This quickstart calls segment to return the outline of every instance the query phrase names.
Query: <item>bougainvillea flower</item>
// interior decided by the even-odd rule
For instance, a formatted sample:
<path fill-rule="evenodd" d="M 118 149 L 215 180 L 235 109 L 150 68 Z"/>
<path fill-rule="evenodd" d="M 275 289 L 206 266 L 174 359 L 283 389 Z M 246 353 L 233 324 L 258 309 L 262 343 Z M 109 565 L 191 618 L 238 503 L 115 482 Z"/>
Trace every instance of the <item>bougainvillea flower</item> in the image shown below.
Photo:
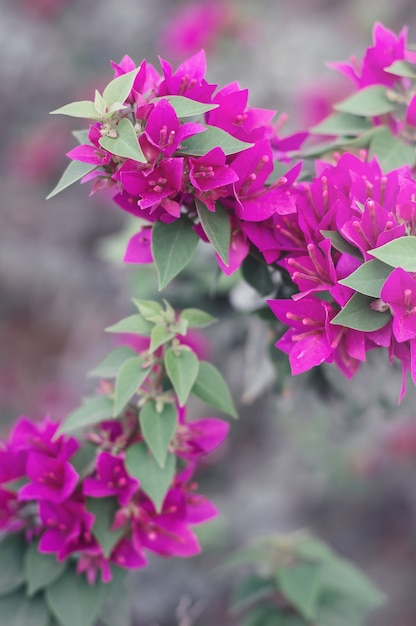
<path fill-rule="evenodd" d="M 47 500 L 53 502 L 61 502 L 67 499 L 74 491 L 79 479 L 79 475 L 71 464 L 65 461 L 58 460 L 37 452 L 29 452 L 26 466 L 26 473 L 31 482 L 25 485 L 18 491 L 18 500 Z"/>
<path fill-rule="evenodd" d="M 128 569 L 135 569 L 143 567 L 147 565 L 147 560 L 142 551 L 137 545 L 137 542 L 133 542 L 130 538 L 123 537 L 116 545 L 110 556 L 110 560 L 119 566 Z"/>
<path fill-rule="evenodd" d="M 402 342 L 416 338 L 416 279 L 400 267 L 393 270 L 385 282 L 380 293 L 381 300 L 391 308 L 393 315 L 392 329 L 395 337 L 398 342 Z"/>
<path fill-rule="evenodd" d="M 123 459 L 119 456 L 115 456 L 107 452 L 101 452 L 97 457 L 95 466 L 96 470 L 96 476 L 87 478 L 83 481 L 83 491 L 85 495 L 98 498 L 114 495 L 121 506 L 126 506 L 133 494 L 138 489 L 139 481 L 131 477 L 126 472 Z"/>
<path fill-rule="evenodd" d="M 176 431 L 174 441 L 175 451 L 178 456 L 191 459 L 196 458 L 209 453 L 221 444 L 227 436 L 229 429 L 229 424 L 222 420 L 215 418 L 205 418 L 189 422 L 182 420 Z"/>
<path fill-rule="evenodd" d="M 61 503 L 55 503 L 48 501 L 41 501 L 39 505 L 39 513 L 41 521 L 45 529 L 41 537 L 39 545 L 39 551 L 49 553 L 57 553 L 58 559 L 62 560 L 65 556 L 65 546 L 77 538 L 83 532 L 90 531 L 94 522 L 94 515 L 86 510 L 84 505 L 79 502 L 69 500 Z"/>
<path fill-rule="evenodd" d="M 141 230 L 129 240 L 123 261 L 127 263 L 148 264 L 153 262 L 153 257 L 151 247 L 151 228 L 145 226 L 140 229 Z"/>
<path fill-rule="evenodd" d="M 25 521 L 23 517 L 19 517 L 18 513 L 22 507 L 22 503 L 18 502 L 16 493 L 6 489 L 0 488 L 0 530 L 12 532 L 19 530 L 25 526 Z"/>

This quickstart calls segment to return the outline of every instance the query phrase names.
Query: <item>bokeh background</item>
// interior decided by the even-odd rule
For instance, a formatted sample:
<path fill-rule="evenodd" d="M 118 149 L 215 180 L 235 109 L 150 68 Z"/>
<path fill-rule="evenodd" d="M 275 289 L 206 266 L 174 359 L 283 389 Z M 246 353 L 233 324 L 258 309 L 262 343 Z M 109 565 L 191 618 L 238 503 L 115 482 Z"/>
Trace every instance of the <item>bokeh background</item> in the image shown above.
<path fill-rule="evenodd" d="M 250 91 L 250 104 L 291 113 L 286 126 L 288 132 L 316 122 L 328 112 L 330 105 L 348 94 L 348 84 L 324 66 L 326 62 L 360 55 L 370 43 L 373 23 L 379 20 L 396 32 L 407 23 L 410 41 L 416 42 L 416 8 L 412 0 L 213 0 L 205 2 L 184 0 L 0 0 L 0 189 L 0 432 L 4 434 L 17 415 L 65 417 L 90 387 L 85 375 L 111 347 L 111 339 L 102 329 L 130 312 L 129 296 L 154 297 L 154 277 L 151 270 L 121 266 L 123 246 L 135 226 L 100 193 L 88 199 L 88 189 L 76 185 L 48 202 L 44 200 L 67 164 L 65 153 L 75 145 L 69 131 L 79 126 L 64 118 L 50 117 L 47 112 L 73 100 L 88 98 L 112 77 L 109 60 L 118 61 L 126 53 L 139 63 L 143 57 L 156 64 L 158 53 L 175 65 L 204 46 L 208 57 L 208 79 L 221 85 L 236 80 Z M 222 319 L 201 341 L 205 350 L 227 377 L 242 415 L 227 444 L 200 472 L 200 483 L 222 512 L 219 520 L 200 529 L 204 555 L 189 561 L 153 561 L 148 569 L 131 578 L 131 605 L 136 626 L 225 626 L 239 623 L 226 611 L 233 580 L 215 571 L 225 554 L 264 533 L 286 533 L 306 526 L 362 567 L 389 596 L 389 604 L 374 617 L 374 626 L 414 626 L 416 622 L 416 488 L 416 395 L 412 389 L 400 407 L 396 406 L 401 374 L 388 366 L 386 354 L 374 354 L 355 380 L 347 383 L 337 371 L 326 366 L 294 380 L 285 375 L 285 363 L 277 355 L 279 376 L 269 356 L 268 325 L 248 313 L 255 304 L 251 291 L 239 284 L 238 276 L 221 282 L 214 291 L 215 268 L 207 258 L 199 258 L 188 273 L 171 287 L 167 295 L 177 305 L 206 307 Z"/>

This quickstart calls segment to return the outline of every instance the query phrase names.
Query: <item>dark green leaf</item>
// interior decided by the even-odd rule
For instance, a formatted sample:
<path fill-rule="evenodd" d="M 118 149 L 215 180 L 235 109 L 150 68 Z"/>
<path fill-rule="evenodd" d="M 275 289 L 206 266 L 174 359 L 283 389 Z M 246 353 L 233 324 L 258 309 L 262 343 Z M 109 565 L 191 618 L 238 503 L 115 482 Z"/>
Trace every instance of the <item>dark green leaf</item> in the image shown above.
<path fill-rule="evenodd" d="M 380 85 L 371 85 L 360 90 L 334 106 L 334 110 L 341 112 L 360 116 L 371 117 L 382 115 L 396 110 L 396 104 L 387 98 L 387 88 Z"/>
<path fill-rule="evenodd" d="M 115 382 L 114 403 L 113 415 L 118 416 L 147 377 L 150 371 L 150 368 L 143 368 L 144 359 L 140 357 L 136 356 L 125 362 L 119 371 Z"/>
<path fill-rule="evenodd" d="M 197 377 L 199 368 L 199 360 L 195 353 L 187 346 L 182 346 L 177 348 L 170 348 L 165 352 L 164 361 L 167 374 L 174 388 L 180 406 L 184 406 L 188 399 L 189 394 Z"/>
<path fill-rule="evenodd" d="M 160 413 L 158 412 L 155 401 L 148 401 L 141 410 L 139 418 L 142 434 L 147 445 L 153 454 L 155 459 L 161 468 L 165 467 L 169 444 L 176 430 L 177 422 L 177 411 L 174 405 L 165 403 Z"/>
<path fill-rule="evenodd" d="M 210 242 L 225 264 L 228 266 L 228 260 L 231 236 L 231 227 L 229 214 L 223 206 L 217 201 L 215 212 L 210 211 L 200 200 L 196 199 L 196 205 L 198 216 L 204 231 Z"/>
<path fill-rule="evenodd" d="M 269 596 L 277 590 L 272 580 L 256 575 L 245 577 L 238 585 L 233 594 L 231 605 L 233 611 L 238 611 L 251 604 Z"/>
<path fill-rule="evenodd" d="M 416 236 L 403 236 L 389 242 L 382 246 L 368 251 L 371 255 L 394 268 L 400 267 L 407 272 L 416 272 Z"/>
<path fill-rule="evenodd" d="M 122 365 L 129 359 L 137 355 L 137 353 L 131 348 L 127 346 L 120 346 L 108 354 L 88 375 L 92 377 L 103 378 L 111 378 L 117 375 Z"/>
<path fill-rule="evenodd" d="M 103 97 L 106 103 L 109 108 L 113 105 L 117 103 L 123 104 L 131 92 L 134 82 L 140 68 L 136 68 L 136 69 L 115 78 L 106 86 L 103 93 Z"/>
<path fill-rule="evenodd" d="M 50 614 L 41 595 L 34 598 L 27 598 L 23 590 L 17 591 L 12 594 L 0 598 L 0 626 L 49 626 L 50 622 Z"/>
<path fill-rule="evenodd" d="M 308 619 L 314 619 L 319 593 L 322 587 L 320 580 L 320 567 L 318 564 L 302 562 L 297 562 L 291 565 L 278 565 L 276 572 L 276 581 L 280 591 L 303 616 Z"/>
<path fill-rule="evenodd" d="M 376 156 L 382 170 L 386 172 L 396 169 L 405 165 L 412 167 L 415 163 L 416 159 L 415 149 L 410 145 L 405 143 L 401 140 L 393 135 L 386 127 L 380 127 L 371 139 L 369 149 L 369 158 Z"/>
<path fill-rule="evenodd" d="M 169 224 L 161 222 L 156 222 L 153 227 L 152 234 L 152 252 L 157 271 L 160 291 L 167 286 L 171 280 L 183 270 L 191 261 L 199 240 L 198 235 L 194 232 L 191 222 L 185 219 L 179 219 Z"/>
<path fill-rule="evenodd" d="M 253 146 L 254 144 L 241 141 L 237 139 L 225 131 L 217 127 L 211 126 L 207 126 L 207 130 L 200 133 L 196 134 L 182 142 L 180 147 L 177 152 L 181 154 L 196 156 L 202 156 L 216 147 L 220 147 L 226 155 L 230 155 L 240 152 Z"/>
<path fill-rule="evenodd" d="M 416 66 L 403 59 L 404 60 L 398 60 L 394 62 L 389 66 L 383 68 L 383 71 L 403 77 L 411 78 L 416 79 Z"/>
<path fill-rule="evenodd" d="M 379 299 L 381 289 L 385 281 L 392 271 L 392 267 L 376 259 L 364 263 L 346 278 L 338 281 L 341 284 L 349 287 L 362 294 L 374 297 Z"/>
<path fill-rule="evenodd" d="M 194 328 L 194 327 L 201 328 L 208 326 L 215 322 L 217 320 L 214 317 L 202 310 L 195 308 L 187 308 L 181 311 L 180 320 L 184 320 L 187 324 L 187 327 Z"/>
<path fill-rule="evenodd" d="M 128 473 L 140 481 L 140 486 L 150 498 L 158 511 L 160 511 L 165 497 L 175 475 L 176 461 L 176 455 L 168 453 L 164 468 L 160 467 L 143 441 L 128 448 L 125 462 Z"/>
<path fill-rule="evenodd" d="M 345 327 L 368 332 L 378 330 L 387 324 L 391 316 L 389 311 L 379 312 L 371 308 L 371 304 L 375 299 L 356 292 L 342 310 L 331 320 L 331 324 L 337 324 Z"/>
<path fill-rule="evenodd" d="M 288 614 L 282 611 L 275 605 L 269 602 L 264 602 L 242 620 L 241 626 L 313 626 L 306 623 L 303 619 L 296 616 Z"/>
<path fill-rule="evenodd" d="M 211 406 L 235 418 L 239 417 L 238 416 L 232 397 L 227 384 L 218 369 L 210 363 L 205 361 L 200 361 L 198 375 L 196 380 L 192 388 L 192 393 Z"/>
<path fill-rule="evenodd" d="M 115 514 L 120 507 L 115 497 L 106 497 L 104 498 L 87 498 L 86 505 L 87 510 L 94 514 L 95 518 L 92 531 L 103 550 L 104 556 L 109 557 L 113 549 L 126 530 L 122 528 L 115 530 L 111 530 Z"/>
<path fill-rule="evenodd" d="M 59 429 L 58 433 L 66 433 L 80 428 L 84 428 L 100 422 L 103 420 L 111 418 L 113 414 L 113 404 L 110 398 L 104 395 L 100 395 L 89 399 L 80 407 L 68 416 Z"/>
<path fill-rule="evenodd" d="M 31 596 L 41 589 L 46 587 L 64 573 L 67 563 L 57 560 L 55 555 L 40 553 L 38 550 L 38 542 L 34 540 L 27 550 L 25 560 L 25 569 L 27 584 L 27 593 Z"/>
<path fill-rule="evenodd" d="M 268 267 L 265 263 L 259 261 L 249 254 L 244 260 L 241 267 L 244 280 L 255 289 L 262 296 L 270 295 L 274 289 L 274 285 Z"/>
<path fill-rule="evenodd" d="M 23 535 L 20 533 L 18 534 L 7 535 L 0 541 L 0 596 L 6 595 L 16 589 L 24 583 L 25 579 L 25 559 L 26 543 Z"/>
<path fill-rule="evenodd" d="M 121 320 L 115 324 L 110 326 L 106 328 L 106 332 L 117 333 L 131 333 L 146 336 L 150 336 L 153 326 L 154 325 L 143 319 L 142 315 L 135 314 Z"/>
<path fill-rule="evenodd" d="M 50 114 L 61 114 L 73 117 L 90 119 L 93 120 L 98 120 L 102 117 L 97 111 L 95 107 L 94 102 L 90 101 L 76 101 L 63 106 L 51 112 Z"/>
<path fill-rule="evenodd" d="M 74 160 L 69 163 L 57 184 L 54 188 L 48 195 L 45 199 L 50 199 L 74 183 L 82 178 L 87 174 L 94 170 L 98 166 Z"/>
<path fill-rule="evenodd" d="M 174 109 L 178 118 L 184 118 L 199 115 L 212 110 L 218 108 L 218 104 L 199 102 L 186 97 L 175 95 L 166 95 L 168 96 L 159 97 L 152 100 L 152 102 L 156 102 L 167 99 Z"/>
<path fill-rule="evenodd" d="M 146 163 L 146 159 L 141 148 L 133 125 L 128 118 L 122 118 L 118 124 L 116 129 L 118 137 L 114 138 L 108 136 L 100 137 L 99 142 L 100 146 L 111 153 L 115 155 L 130 159 L 142 163 Z"/>
<path fill-rule="evenodd" d="M 321 233 L 325 238 L 329 238 L 333 247 L 340 252 L 349 254 L 354 257 L 363 260 L 363 256 L 359 249 L 354 246 L 347 241 L 342 237 L 338 231 L 322 230 L 321 229 Z"/>
<path fill-rule="evenodd" d="M 78 575 L 75 571 L 75 568 L 71 567 L 55 582 L 47 588 L 45 593 L 48 606 L 59 622 L 64 626 L 92 626 L 95 622 L 100 612 L 105 593 L 105 587 L 99 580 L 93 585 L 88 584 L 85 576 Z"/>
<path fill-rule="evenodd" d="M 324 135 L 341 135 L 345 136 L 352 135 L 357 135 L 371 129 L 372 125 L 370 121 L 362 117 L 356 115 L 352 115 L 348 113 L 336 113 L 331 115 L 318 124 L 311 128 L 312 133 Z"/>

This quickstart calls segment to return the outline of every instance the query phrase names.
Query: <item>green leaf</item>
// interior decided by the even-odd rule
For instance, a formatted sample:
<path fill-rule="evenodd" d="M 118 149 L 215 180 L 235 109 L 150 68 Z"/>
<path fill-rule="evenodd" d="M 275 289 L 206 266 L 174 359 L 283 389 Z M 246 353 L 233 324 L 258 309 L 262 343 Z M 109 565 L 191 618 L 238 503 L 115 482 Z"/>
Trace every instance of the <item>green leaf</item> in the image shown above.
<path fill-rule="evenodd" d="M 407 272 L 416 272 L 416 236 L 403 236 L 389 242 L 382 246 L 368 251 L 371 255 L 394 268 L 400 267 Z"/>
<path fill-rule="evenodd" d="M 140 481 L 140 486 L 146 493 L 152 501 L 158 511 L 160 511 L 165 497 L 175 475 L 176 461 L 176 455 L 168 453 L 164 468 L 160 467 L 144 442 L 141 442 L 129 447 L 126 453 L 125 465 L 129 474 Z"/>
<path fill-rule="evenodd" d="M 259 261 L 249 254 L 244 260 L 241 267 L 244 280 L 258 292 L 262 296 L 270 295 L 274 290 L 274 286 L 268 266 L 264 263 Z"/>
<path fill-rule="evenodd" d="M 392 267 L 376 259 L 364 263 L 346 278 L 338 281 L 341 284 L 351 288 L 360 293 L 366 295 L 371 296 L 376 298 L 380 298 L 380 291 L 385 281 L 392 271 Z"/>
<path fill-rule="evenodd" d="M 72 117 L 89 119 L 93 120 L 97 120 L 101 119 L 101 115 L 97 111 L 95 107 L 94 102 L 85 100 L 86 101 L 79 101 L 70 103 L 59 108 L 51 112 L 50 114 L 61 114 L 66 115 Z"/>
<path fill-rule="evenodd" d="M 385 602 L 385 597 L 375 586 L 370 579 L 351 563 L 340 558 L 331 561 L 327 561 L 321 568 L 321 583 L 323 588 L 333 591 L 351 598 L 352 601 L 370 609 L 376 608 Z"/>
<path fill-rule="evenodd" d="M 370 304 L 375 300 L 368 296 L 356 292 L 350 299 L 342 310 L 331 320 L 331 324 L 337 324 L 345 327 L 368 332 L 378 330 L 387 324 L 391 316 L 390 311 L 379 312 L 371 308 Z"/>
<path fill-rule="evenodd" d="M 76 471 L 81 475 L 85 474 L 86 472 L 90 473 L 91 464 L 95 462 L 95 458 L 99 449 L 97 446 L 89 441 L 83 441 L 81 445 L 75 454 L 71 459 L 71 463 Z"/>
<path fill-rule="evenodd" d="M 394 62 L 389 66 L 383 68 L 383 71 L 403 77 L 411 78 L 416 79 L 416 65 L 412 64 L 405 60 L 398 60 Z"/>
<path fill-rule="evenodd" d="M 215 212 L 211 212 L 200 200 L 196 199 L 196 205 L 198 216 L 204 231 L 210 242 L 225 264 L 228 266 L 228 260 L 231 237 L 231 227 L 229 214 L 223 206 L 217 201 Z"/>
<path fill-rule="evenodd" d="M 170 442 L 176 430 L 177 422 L 177 411 L 174 405 L 165 403 L 160 413 L 158 412 L 155 401 L 148 401 L 141 410 L 139 418 L 142 434 L 147 445 L 153 454 L 156 461 L 162 469 L 165 466 Z"/>
<path fill-rule="evenodd" d="M 363 260 L 363 256 L 359 249 L 354 246 L 347 241 L 342 237 L 338 231 L 324 230 L 320 230 L 321 234 L 326 238 L 329 238 L 333 247 L 340 252 L 349 254 L 354 257 Z"/>
<path fill-rule="evenodd" d="M 211 406 L 235 418 L 239 417 L 238 416 L 229 388 L 222 375 L 214 365 L 206 361 L 200 361 L 198 375 L 192 389 L 192 393 Z"/>
<path fill-rule="evenodd" d="M 310 626 L 303 619 L 292 614 L 288 614 L 282 611 L 275 605 L 269 602 L 264 602 L 257 607 L 241 621 L 241 626 Z"/>
<path fill-rule="evenodd" d="M 334 105 L 334 109 L 337 111 L 365 117 L 372 117 L 382 115 L 394 111 L 397 105 L 387 98 L 387 88 L 379 85 L 374 85 L 363 88 L 338 104 Z"/>
<path fill-rule="evenodd" d="M 82 178 L 87 174 L 94 170 L 98 166 L 73 160 L 69 164 L 63 173 L 60 179 L 52 191 L 48 195 L 45 199 L 50 199 L 68 187 Z"/>
<path fill-rule="evenodd" d="M 106 589 L 105 600 L 103 604 L 100 616 L 100 620 L 107 626 L 131 626 L 132 621 L 131 616 L 131 602 L 125 600 L 129 591 L 125 587 L 124 582 L 128 577 L 126 568 L 117 567 L 113 565 L 111 569 L 112 571 L 112 582 L 106 585 Z"/>
<path fill-rule="evenodd" d="M 337 556 L 327 544 L 313 536 L 305 535 L 301 535 L 295 542 L 293 546 L 293 551 L 295 555 L 303 559 L 308 560 L 321 562 L 331 560 L 337 559 Z"/>
<path fill-rule="evenodd" d="M 133 302 L 139 311 L 141 315 L 146 321 L 154 323 L 163 323 L 164 319 L 163 312 L 164 314 L 163 308 L 160 303 L 155 301 L 133 298 Z"/>
<path fill-rule="evenodd" d="M 87 129 L 84 129 L 80 130 L 73 130 L 71 133 L 74 138 L 75 138 L 80 145 L 86 144 L 90 144 L 91 146 L 89 139 L 89 130 Z"/>
<path fill-rule="evenodd" d="M 155 326 L 152 331 L 151 336 L 151 341 L 150 345 L 149 352 L 152 353 L 156 350 L 162 345 L 166 343 L 176 336 L 174 331 L 167 330 L 163 327 L 159 326 Z"/>
<path fill-rule="evenodd" d="M 187 323 L 187 327 L 194 328 L 194 327 L 201 328 L 206 327 L 217 321 L 213 316 L 202 310 L 195 308 L 187 308 L 181 311 L 179 320 L 183 320 Z"/>
<path fill-rule="evenodd" d="M 231 603 L 231 607 L 233 611 L 238 611 L 247 606 L 253 603 L 263 599 L 275 593 L 275 586 L 272 580 L 256 575 L 252 575 L 245 578 L 239 583 L 234 592 Z"/>
<path fill-rule="evenodd" d="M 335 113 L 326 118 L 318 124 L 311 128 L 311 132 L 322 135 L 357 135 L 371 129 L 372 125 L 370 121 L 357 115 L 352 115 L 348 113 Z"/>
<path fill-rule="evenodd" d="M 58 431 L 60 434 L 69 432 L 80 428 L 84 428 L 100 422 L 113 416 L 113 404 L 110 398 L 104 395 L 100 395 L 89 399 L 80 407 L 68 416 L 60 427 Z"/>
<path fill-rule="evenodd" d="M 150 367 L 143 368 L 144 359 L 137 356 L 126 361 L 121 368 L 118 373 L 115 384 L 114 401 L 113 416 L 118 416 L 147 377 L 150 371 Z"/>
<path fill-rule="evenodd" d="M 120 346 L 105 356 L 105 357 L 94 369 L 89 372 L 88 376 L 100 378 L 110 378 L 115 377 L 124 363 L 132 357 L 137 356 L 137 354 L 134 350 L 127 346 Z"/>
<path fill-rule="evenodd" d="M 177 152 L 178 154 L 182 154 L 194 156 L 202 156 L 216 147 L 220 147 L 226 155 L 230 155 L 240 152 L 253 146 L 254 144 L 241 141 L 220 128 L 212 126 L 207 126 L 207 130 L 196 134 L 183 141 Z"/>
<path fill-rule="evenodd" d="M 187 346 L 170 348 L 165 352 L 164 361 L 167 374 L 174 388 L 180 406 L 184 406 L 188 399 L 189 394 L 197 377 L 199 368 L 199 361 L 197 355 Z"/>
<path fill-rule="evenodd" d="M 179 274 L 191 261 L 200 237 L 193 230 L 191 222 L 185 219 L 179 219 L 169 224 L 161 222 L 156 222 L 153 227 L 152 234 L 152 252 L 157 271 L 159 284 L 159 290 L 165 288 L 173 278 Z"/>
<path fill-rule="evenodd" d="M 127 118 L 122 118 L 118 124 L 116 129 L 117 133 L 117 137 L 113 138 L 108 136 L 104 136 L 99 139 L 99 143 L 101 147 L 113 154 L 121 157 L 128 158 L 141 163 L 146 163 L 146 159 L 140 146 L 135 130 L 131 121 Z"/>
<path fill-rule="evenodd" d="M 64 572 L 66 568 L 66 562 L 57 560 L 55 555 L 40 553 L 38 549 L 38 541 L 33 541 L 28 548 L 25 557 L 25 571 L 27 583 L 27 593 L 31 596 L 41 589 L 46 587 L 61 576 Z"/>
<path fill-rule="evenodd" d="M 0 598 L 0 626 L 49 626 L 50 622 L 50 614 L 41 595 L 34 598 L 28 598 L 22 590 Z"/>
<path fill-rule="evenodd" d="M 0 541 L 0 596 L 6 595 L 15 590 L 25 582 L 25 559 L 26 543 L 23 534 L 19 533 L 17 534 L 7 535 Z"/>
<path fill-rule="evenodd" d="M 123 319 L 115 324 L 110 326 L 105 329 L 106 332 L 117 333 L 129 333 L 141 335 L 146 336 L 150 336 L 153 326 L 154 325 L 143 319 L 142 315 L 136 314 Z"/>
<path fill-rule="evenodd" d="M 95 622 L 100 612 L 105 593 L 105 587 L 99 580 L 93 585 L 88 584 L 86 578 L 77 574 L 74 567 L 70 567 L 56 582 L 47 587 L 45 594 L 48 606 L 58 621 L 64 626 L 92 626 Z"/>
<path fill-rule="evenodd" d="M 90 497 L 86 501 L 86 507 L 88 511 L 94 514 L 95 518 L 92 531 L 103 550 L 104 555 L 108 558 L 116 544 L 125 532 L 125 528 L 120 528 L 116 530 L 110 530 L 114 520 L 115 512 L 121 508 L 115 497 L 95 498 Z"/>
<path fill-rule="evenodd" d="M 106 103 L 109 108 L 118 103 L 123 104 L 131 92 L 136 77 L 141 67 L 139 67 L 112 80 L 106 87 L 103 93 L 103 97 Z"/>
<path fill-rule="evenodd" d="M 371 139 L 369 149 L 369 158 L 376 156 L 381 168 L 385 173 L 405 165 L 413 166 L 416 161 L 416 154 L 414 148 L 410 145 L 405 143 L 398 138 L 393 136 L 391 132 L 385 127 L 380 127 Z"/>
<path fill-rule="evenodd" d="M 314 620 L 319 593 L 321 589 L 320 574 L 320 565 L 312 563 L 298 562 L 291 565 L 278 565 L 275 573 L 276 577 L 276 581 L 280 591 L 301 614 L 305 618 Z"/>
<path fill-rule="evenodd" d="M 175 95 L 169 95 L 156 98 L 150 102 L 157 102 L 161 100 L 168 100 L 174 109 L 178 118 L 185 118 L 199 115 L 212 110 L 218 108 L 219 104 L 212 104 L 194 101 L 186 97 Z"/>

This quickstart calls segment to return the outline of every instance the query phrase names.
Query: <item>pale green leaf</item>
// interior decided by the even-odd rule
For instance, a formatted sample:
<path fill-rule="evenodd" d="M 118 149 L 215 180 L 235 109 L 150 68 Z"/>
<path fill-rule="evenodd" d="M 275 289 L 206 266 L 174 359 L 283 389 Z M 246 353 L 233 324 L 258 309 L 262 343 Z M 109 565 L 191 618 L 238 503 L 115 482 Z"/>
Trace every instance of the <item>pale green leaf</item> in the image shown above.
<path fill-rule="evenodd" d="M 390 311 L 379 312 L 370 307 L 374 299 L 360 293 L 355 293 L 350 299 L 342 310 L 331 320 L 331 324 L 337 324 L 349 328 L 369 332 L 377 330 L 386 325 L 391 317 Z"/>
<path fill-rule="evenodd" d="M 163 322 L 164 319 L 163 314 L 164 313 L 163 308 L 160 303 L 152 300 L 149 300 L 133 298 L 133 303 L 137 308 L 144 319 L 150 322 L 156 323 Z"/>
<path fill-rule="evenodd" d="M 137 356 L 137 353 L 131 348 L 127 346 L 120 346 L 105 356 L 105 358 L 88 374 L 90 377 L 105 378 L 111 378 L 117 375 L 122 365 L 130 358 Z"/>
<path fill-rule="evenodd" d="M 172 279 L 177 275 L 189 264 L 192 259 L 199 240 L 198 236 L 193 229 L 191 222 L 185 219 L 179 219 L 174 222 L 167 224 L 159 221 L 154 224 L 152 234 L 152 252 L 157 271 L 160 291 L 167 286 Z"/>
<path fill-rule="evenodd" d="M 80 145 L 89 144 L 91 145 L 89 139 L 89 130 L 87 129 L 83 129 L 81 130 L 73 130 L 71 133 L 72 135 L 77 141 Z"/>
<path fill-rule="evenodd" d="M 110 153 L 121 157 L 128 158 L 141 163 L 146 163 L 146 159 L 140 146 L 135 130 L 131 121 L 127 118 L 121 119 L 116 128 L 117 137 L 104 136 L 99 139 L 99 144 Z"/>
<path fill-rule="evenodd" d="M 198 216 L 204 231 L 210 242 L 225 264 L 228 265 L 228 260 L 231 236 L 231 227 L 230 218 L 228 213 L 221 203 L 217 202 L 215 212 L 211 212 L 200 200 L 196 199 L 196 205 Z"/>
<path fill-rule="evenodd" d="M 168 100 L 174 109 L 178 118 L 185 118 L 199 115 L 217 108 L 220 105 L 213 103 L 205 103 L 196 101 L 189 98 L 177 95 L 166 95 L 168 96 L 158 97 L 151 101 L 156 103 L 161 100 Z"/>
<path fill-rule="evenodd" d="M 371 85 L 356 92 L 343 101 L 335 105 L 334 108 L 337 111 L 365 117 L 372 117 L 386 114 L 395 110 L 397 105 L 387 98 L 387 87 L 379 85 Z"/>
<path fill-rule="evenodd" d="M 165 403 L 160 413 L 158 412 L 155 401 L 148 401 L 141 410 L 139 418 L 142 433 L 144 438 L 156 461 L 161 468 L 165 467 L 170 442 L 175 432 L 177 424 L 177 411 L 174 405 Z"/>
<path fill-rule="evenodd" d="M 72 117 L 89 119 L 94 120 L 98 120 L 102 118 L 100 114 L 95 107 L 94 102 L 90 101 L 76 101 L 63 106 L 51 112 L 50 114 L 59 114 L 66 115 Z"/>
<path fill-rule="evenodd" d="M 383 68 L 383 71 L 399 76 L 409 78 L 416 79 L 416 66 L 407 61 L 403 59 L 402 60 L 398 60 L 394 62 L 389 66 Z"/>
<path fill-rule="evenodd" d="M 144 442 L 140 442 L 129 447 L 126 453 L 125 465 L 129 474 L 140 481 L 140 486 L 150 498 L 158 511 L 160 511 L 167 492 L 170 487 L 175 474 L 176 462 L 176 455 L 168 453 L 165 465 L 163 468 L 158 464 Z"/>
<path fill-rule="evenodd" d="M 360 293 L 371 297 L 379 298 L 381 289 L 385 281 L 392 271 L 392 267 L 376 259 L 364 263 L 351 274 L 347 277 L 338 281 L 341 284 L 351 288 Z"/>
<path fill-rule="evenodd" d="M 112 80 L 106 87 L 103 93 L 103 97 L 109 109 L 113 104 L 123 104 L 128 97 L 133 87 L 134 82 L 140 68 L 139 67 Z"/>
<path fill-rule="evenodd" d="M 187 345 L 175 348 L 170 348 L 165 352 L 164 361 L 167 374 L 174 388 L 180 406 L 184 406 L 188 399 L 189 394 L 197 378 L 199 367 L 199 361 L 197 356 Z"/>
<path fill-rule="evenodd" d="M 106 332 L 115 333 L 129 333 L 141 335 L 146 336 L 150 336 L 153 325 L 147 321 L 139 314 L 135 314 L 121 320 L 115 324 L 110 326 L 105 329 Z"/>
<path fill-rule="evenodd" d="M 196 134 L 183 141 L 177 152 L 181 154 L 196 156 L 202 156 L 216 147 L 220 147 L 226 155 L 234 154 L 252 147 L 254 144 L 241 141 L 220 128 L 212 126 L 207 126 L 207 130 Z"/>
<path fill-rule="evenodd" d="M 58 432 L 62 434 L 93 425 L 107 419 L 111 418 L 113 414 L 113 404 L 110 398 L 105 395 L 101 395 L 89 399 L 80 407 L 73 412 L 65 419 Z"/>
<path fill-rule="evenodd" d="M 395 268 L 399 267 L 408 272 L 416 272 L 416 236 L 403 236 L 389 242 L 382 246 L 368 251 L 374 257 Z"/>
<path fill-rule="evenodd" d="M 187 308 L 182 310 L 179 320 L 182 321 L 186 321 L 187 327 L 192 328 L 196 327 L 201 328 L 206 327 L 217 321 L 213 316 L 202 310 L 195 308 Z"/>
<path fill-rule="evenodd" d="M 297 562 L 291 565 L 278 565 L 275 572 L 276 580 L 280 591 L 290 602 L 305 618 L 313 620 L 315 616 L 319 593 L 322 588 L 320 578 L 320 566 L 315 563 Z"/>
<path fill-rule="evenodd" d="M 58 561 L 55 554 L 50 554 L 40 553 L 38 549 L 38 541 L 33 541 L 28 548 L 25 557 L 25 571 L 27 583 L 27 593 L 31 596 L 40 590 L 46 587 L 61 576 L 66 569 L 67 563 L 63 561 Z"/>
<path fill-rule="evenodd" d="M 360 116 L 347 113 L 334 113 L 310 129 L 312 133 L 323 135 L 342 135 L 346 136 L 353 135 L 357 135 L 371 129 L 372 125 L 370 121 Z"/>
<path fill-rule="evenodd" d="M 71 185 L 79 180 L 92 171 L 98 166 L 86 163 L 80 161 L 72 160 L 69 164 L 63 173 L 60 179 L 52 191 L 48 195 L 45 199 L 50 199 Z"/>
<path fill-rule="evenodd" d="M 143 368 L 144 359 L 138 356 L 136 356 L 126 361 L 121 368 L 118 373 L 115 384 L 113 416 L 118 416 L 125 407 L 147 377 L 150 371 L 150 367 Z"/>
<path fill-rule="evenodd" d="M 192 387 L 192 393 L 211 406 L 235 418 L 239 417 L 238 416 L 229 388 L 222 375 L 214 365 L 206 361 L 200 361 L 198 373 L 196 380 Z"/>
<path fill-rule="evenodd" d="M 382 170 L 386 172 L 396 169 L 405 165 L 413 166 L 416 161 L 416 155 L 414 147 L 405 143 L 397 137 L 393 136 L 389 129 L 381 126 L 371 139 L 369 147 L 369 158 L 376 156 Z"/>
<path fill-rule="evenodd" d="M 151 336 L 151 341 L 149 351 L 151 353 L 155 352 L 158 348 L 169 341 L 175 337 L 175 332 L 171 330 L 167 330 L 163 327 L 159 326 L 155 326 L 152 331 Z"/>

